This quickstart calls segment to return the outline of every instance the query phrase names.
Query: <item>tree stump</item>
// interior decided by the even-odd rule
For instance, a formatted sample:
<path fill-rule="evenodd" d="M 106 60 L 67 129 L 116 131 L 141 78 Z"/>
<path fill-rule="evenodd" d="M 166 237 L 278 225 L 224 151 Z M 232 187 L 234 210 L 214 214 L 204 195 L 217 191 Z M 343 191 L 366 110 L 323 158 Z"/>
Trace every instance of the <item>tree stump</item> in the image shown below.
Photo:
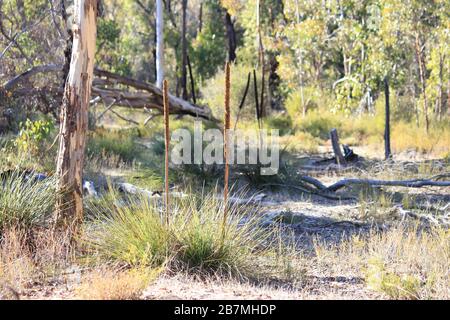
<path fill-rule="evenodd" d="M 339 141 L 337 130 L 334 127 L 330 132 L 330 137 L 334 154 L 335 154 L 335 159 L 337 164 L 339 165 L 343 164 L 342 165 L 346 164 L 346 161 L 341 151 Z"/>

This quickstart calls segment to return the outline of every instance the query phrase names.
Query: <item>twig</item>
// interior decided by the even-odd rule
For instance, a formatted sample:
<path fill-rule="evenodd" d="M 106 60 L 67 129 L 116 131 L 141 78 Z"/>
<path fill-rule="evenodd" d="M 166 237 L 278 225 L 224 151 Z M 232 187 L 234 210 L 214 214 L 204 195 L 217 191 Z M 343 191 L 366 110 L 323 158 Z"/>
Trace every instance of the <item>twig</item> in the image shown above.
<path fill-rule="evenodd" d="M 258 94 L 258 88 L 256 75 L 256 71 L 254 68 L 253 73 L 254 86 L 255 102 L 256 116 L 258 124 L 258 128 L 261 129 L 261 125 L 260 120 L 261 116 Z"/>
<path fill-rule="evenodd" d="M 96 121 L 98 121 L 103 117 L 105 113 L 109 111 L 115 104 L 118 101 L 114 98 L 113 100 L 101 114 L 97 117 Z"/>
<path fill-rule="evenodd" d="M 241 102 L 238 108 L 238 112 L 236 118 L 235 124 L 234 126 L 234 130 L 236 130 L 236 127 L 239 120 L 240 113 L 244 105 L 249 88 L 251 79 L 251 73 L 249 72 L 246 86 L 243 97 L 242 98 Z"/>
<path fill-rule="evenodd" d="M 130 119 L 127 118 L 121 115 L 112 109 L 110 109 L 110 113 L 111 112 L 121 119 L 125 121 L 130 122 L 136 125 L 139 125 L 139 123 L 134 120 Z"/>
<path fill-rule="evenodd" d="M 191 87 L 191 91 L 193 103 L 196 104 L 195 86 L 192 70 L 192 68 L 189 56 L 188 54 L 186 57 L 187 58 L 187 62 L 189 74 Z"/>

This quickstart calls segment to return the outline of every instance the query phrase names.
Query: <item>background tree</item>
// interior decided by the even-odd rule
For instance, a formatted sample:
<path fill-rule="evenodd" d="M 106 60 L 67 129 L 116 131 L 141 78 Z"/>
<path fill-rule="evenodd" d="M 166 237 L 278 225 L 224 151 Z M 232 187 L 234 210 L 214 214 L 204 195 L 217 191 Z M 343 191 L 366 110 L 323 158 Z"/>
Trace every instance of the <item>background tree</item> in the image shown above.
<path fill-rule="evenodd" d="M 164 76 L 164 42 L 163 29 L 164 25 L 163 10 L 163 5 L 162 0 L 156 0 L 156 36 L 157 40 L 156 47 L 156 60 L 157 78 L 156 82 L 157 86 L 161 89 L 163 84 Z"/>

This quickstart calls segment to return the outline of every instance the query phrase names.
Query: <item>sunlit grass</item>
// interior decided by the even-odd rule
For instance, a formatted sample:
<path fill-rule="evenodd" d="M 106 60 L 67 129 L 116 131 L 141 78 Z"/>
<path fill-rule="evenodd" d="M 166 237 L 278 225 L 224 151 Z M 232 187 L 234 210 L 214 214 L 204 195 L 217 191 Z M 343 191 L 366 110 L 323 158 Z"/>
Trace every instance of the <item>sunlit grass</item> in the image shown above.
<path fill-rule="evenodd" d="M 264 250 L 272 233 L 269 229 L 262 228 L 259 223 L 260 219 L 255 214 L 245 210 L 240 210 L 235 206 L 231 206 L 224 236 L 222 238 L 222 203 L 212 192 L 201 197 L 190 196 L 173 200 L 174 204 L 170 209 L 171 216 L 169 226 L 163 221 L 162 212 L 157 200 L 153 201 L 143 197 L 120 199 L 116 197 L 114 201 L 109 201 L 98 206 L 97 217 L 85 229 L 85 243 L 93 257 L 133 265 L 144 265 L 159 266 L 170 261 L 171 267 L 185 269 L 243 274 L 249 272 L 255 255 Z"/>
<path fill-rule="evenodd" d="M 7 227 L 16 226 L 26 228 L 30 228 L 39 225 L 45 224 L 52 212 L 55 203 L 56 195 L 56 180 L 52 176 L 42 181 L 38 181 L 35 174 L 29 174 L 16 170 L 8 172 L 7 176 L 0 176 L 0 231 Z"/>

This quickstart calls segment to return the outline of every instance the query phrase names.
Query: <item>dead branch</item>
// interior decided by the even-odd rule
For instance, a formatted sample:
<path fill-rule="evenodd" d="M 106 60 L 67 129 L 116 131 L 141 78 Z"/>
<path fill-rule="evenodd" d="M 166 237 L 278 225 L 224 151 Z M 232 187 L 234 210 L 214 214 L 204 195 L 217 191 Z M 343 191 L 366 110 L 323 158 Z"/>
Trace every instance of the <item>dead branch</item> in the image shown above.
<path fill-rule="evenodd" d="M 356 198 L 351 196 L 339 195 L 335 195 L 332 193 L 323 192 L 319 190 L 316 190 L 308 186 L 304 185 L 303 186 L 299 185 L 282 184 L 276 183 L 268 183 L 263 185 L 264 186 L 272 186 L 288 188 L 298 190 L 305 193 L 312 194 L 319 196 L 326 199 L 333 200 L 356 200 Z"/>
<path fill-rule="evenodd" d="M 104 115 L 106 113 L 113 107 L 116 102 L 115 98 L 106 108 L 97 118 L 96 121 L 99 121 Z"/>
<path fill-rule="evenodd" d="M 138 125 L 140 124 L 136 121 L 125 117 L 120 114 L 114 110 L 112 109 L 108 110 L 111 112 L 121 119 L 128 122 L 132 123 L 136 125 Z"/>
<path fill-rule="evenodd" d="M 327 187 L 324 191 L 334 192 L 344 187 L 351 185 L 365 185 L 373 187 L 374 186 L 395 186 L 415 188 L 419 188 L 425 186 L 450 187 L 450 181 L 438 181 L 418 179 L 408 180 L 394 180 L 390 181 L 384 180 L 360 179 L 343 179 Z"/>
<path fill-rule="evenodd" d="M 299 185 L 294 185 L 274 183 L 265 184 L 264 186 L 276 186 L 295 189 L 303 192 L 320 196 L 332 200 L 355 200 L 356 198 L 351 196 L 336 194 L 334 192 L 351 185 L 363 185 L 371 187 L 382 186 L 396 186 L 414 188 L 418 188 L 426 186 L 450 187 L 450 181 L 434 181 L 446 176 L 448 174 L 442 174 L 426 179 L 396 180 L 389 181 L 385 180 L 361 179 L 343 179 L 327 187 L 322 182 L 315 178 L 308 176 L 299 176 Z"/>
<path fill-rule="evenodd" d="M 127 77 L 96 68 L 93 74 L 97 77 L 93 80 L 92 95 L 99 96 L 108 106 L 112 101 L 116 100 L 115 105 L 122 106 L 127 106 L 132 108 L 141 109 L 145 108 L 150 109 L 156 109 L 162 112 L 163 108 L 163 100 L 162 91 L 154 85 Z M 62 65 L 42 65 L 34 67 L 6 82 L 0 88 L 0 92 L 7 91 L 22 95 L 32 95 L 39 91 L 47 91 L 50 86 L 44 88 L 24 87 L 22 85 L 33 76 L 42 73 L 50 73 L 62 71 Z M 169 94 L 169 102 L 171 106 L 170 114 L 186 114 L 197 117 L 214 121 L 218 121 L 213 116 L 210 109 L 205 106 L 199 106 Z M 57 93 L 61 95 L 62 91 Z"/>
<path fill-rule="evenodd" d="M 51 64 L 49 65 L 45 65 L 37 66 L 33 67 L 22 73 L 11 79 L 2 85 L 2 89 L 6 91 L 11 91 L 19 85 L 19 83 L 23 82 L 28 79 L 32 76 L 37 74 L 40 73 L 45 73 L 61 71 L 62 66 L 58 65 Z"/>

